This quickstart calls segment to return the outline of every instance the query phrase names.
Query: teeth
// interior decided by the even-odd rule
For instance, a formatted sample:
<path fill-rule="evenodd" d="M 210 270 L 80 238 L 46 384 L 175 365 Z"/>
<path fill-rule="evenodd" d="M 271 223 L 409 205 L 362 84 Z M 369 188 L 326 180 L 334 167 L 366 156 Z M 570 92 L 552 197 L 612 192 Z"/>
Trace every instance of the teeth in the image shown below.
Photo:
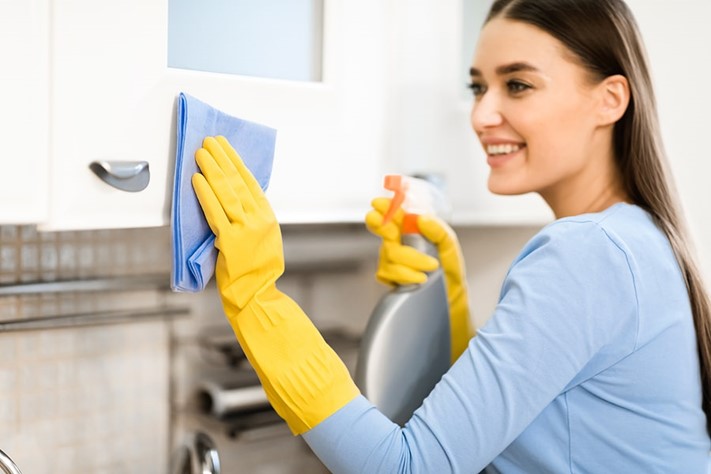
<path fill-rule="evenodd" d="M 507 154 L 515 152 L 519 150 L 521 146 L 514 144 L 501 144 L 499 145 L 487 145 L 487 154 L 492 155 Z"/>

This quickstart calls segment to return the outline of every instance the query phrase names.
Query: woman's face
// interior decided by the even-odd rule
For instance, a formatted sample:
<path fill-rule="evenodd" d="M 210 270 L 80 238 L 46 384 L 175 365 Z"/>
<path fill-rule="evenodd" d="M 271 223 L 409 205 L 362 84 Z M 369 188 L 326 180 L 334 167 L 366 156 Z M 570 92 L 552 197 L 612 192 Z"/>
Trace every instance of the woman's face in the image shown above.
<path fill-rule="evenodd" d="M 599 95 L 585 70 L 573 61 L 573 57 L 558 40 L 542 30 L 525 23 L 497 18 L 487 23 L 481 32 L 472 66 L 472 88 L 475 98 L 471 116 L 471 123 L 486 153 L 490 171 L 488 186 L 491 192 L 498 194 L 519 194 L 538 191 L 551 205 L 549 198 L 558 199 L 575 192 L 597 173 L 596 166 L 601 166 L 597 154 L 609 152 L 600 136 L 596 108 L 599 103 Z"/>

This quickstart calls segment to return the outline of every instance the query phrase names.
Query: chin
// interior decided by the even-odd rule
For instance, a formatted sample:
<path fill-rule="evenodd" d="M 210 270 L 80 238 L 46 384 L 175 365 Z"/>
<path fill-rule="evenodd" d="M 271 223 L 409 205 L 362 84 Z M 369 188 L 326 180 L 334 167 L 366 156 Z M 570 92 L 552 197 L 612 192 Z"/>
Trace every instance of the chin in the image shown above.
<path fill-rule="evenodd" d="M 509 196 L 526 194 L 533 191 L 527 187 L 513 181 L 502 176 L 497 176 L 490 174 L 487 184 L 488 189 L 492 194 Z"/>

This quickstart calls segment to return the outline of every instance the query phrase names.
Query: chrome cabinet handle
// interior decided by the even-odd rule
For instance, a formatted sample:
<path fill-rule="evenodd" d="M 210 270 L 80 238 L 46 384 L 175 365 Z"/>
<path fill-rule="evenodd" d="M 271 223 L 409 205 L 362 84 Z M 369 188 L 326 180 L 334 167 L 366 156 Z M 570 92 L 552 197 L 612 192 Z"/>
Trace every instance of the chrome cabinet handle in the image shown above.
<path fill-rule="evenodd" d="M 150 179 L 149 163 L 145 161 L 114 161 L 98 160 L 91 163 L 89 167 L 98 177 L 108 184 L 118 189 L 130 192 L 139 192 L 146 188 L 149 183 Z"/>
<path fill-rule="evenodd" d="M 7 455 L 0 449 L 0 471 L 6 474 L 21 474 L 21 472 L 17 466 L 8 455 Z"/>

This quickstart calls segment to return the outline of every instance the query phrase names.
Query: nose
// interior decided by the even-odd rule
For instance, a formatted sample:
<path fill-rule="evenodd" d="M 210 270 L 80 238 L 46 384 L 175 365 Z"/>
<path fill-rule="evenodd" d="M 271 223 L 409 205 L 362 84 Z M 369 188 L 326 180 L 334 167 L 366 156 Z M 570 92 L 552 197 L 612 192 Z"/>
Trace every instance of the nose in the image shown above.
<path fill-rule="evenodd" d="M 476 99 L 472 107 L 471 114 L 471 124 L 474 131 L 479 134 L 487 129 L 501 125 L 504 121 L 504 119 L 496 96 L 489 91 L 489 92 Z"/>

